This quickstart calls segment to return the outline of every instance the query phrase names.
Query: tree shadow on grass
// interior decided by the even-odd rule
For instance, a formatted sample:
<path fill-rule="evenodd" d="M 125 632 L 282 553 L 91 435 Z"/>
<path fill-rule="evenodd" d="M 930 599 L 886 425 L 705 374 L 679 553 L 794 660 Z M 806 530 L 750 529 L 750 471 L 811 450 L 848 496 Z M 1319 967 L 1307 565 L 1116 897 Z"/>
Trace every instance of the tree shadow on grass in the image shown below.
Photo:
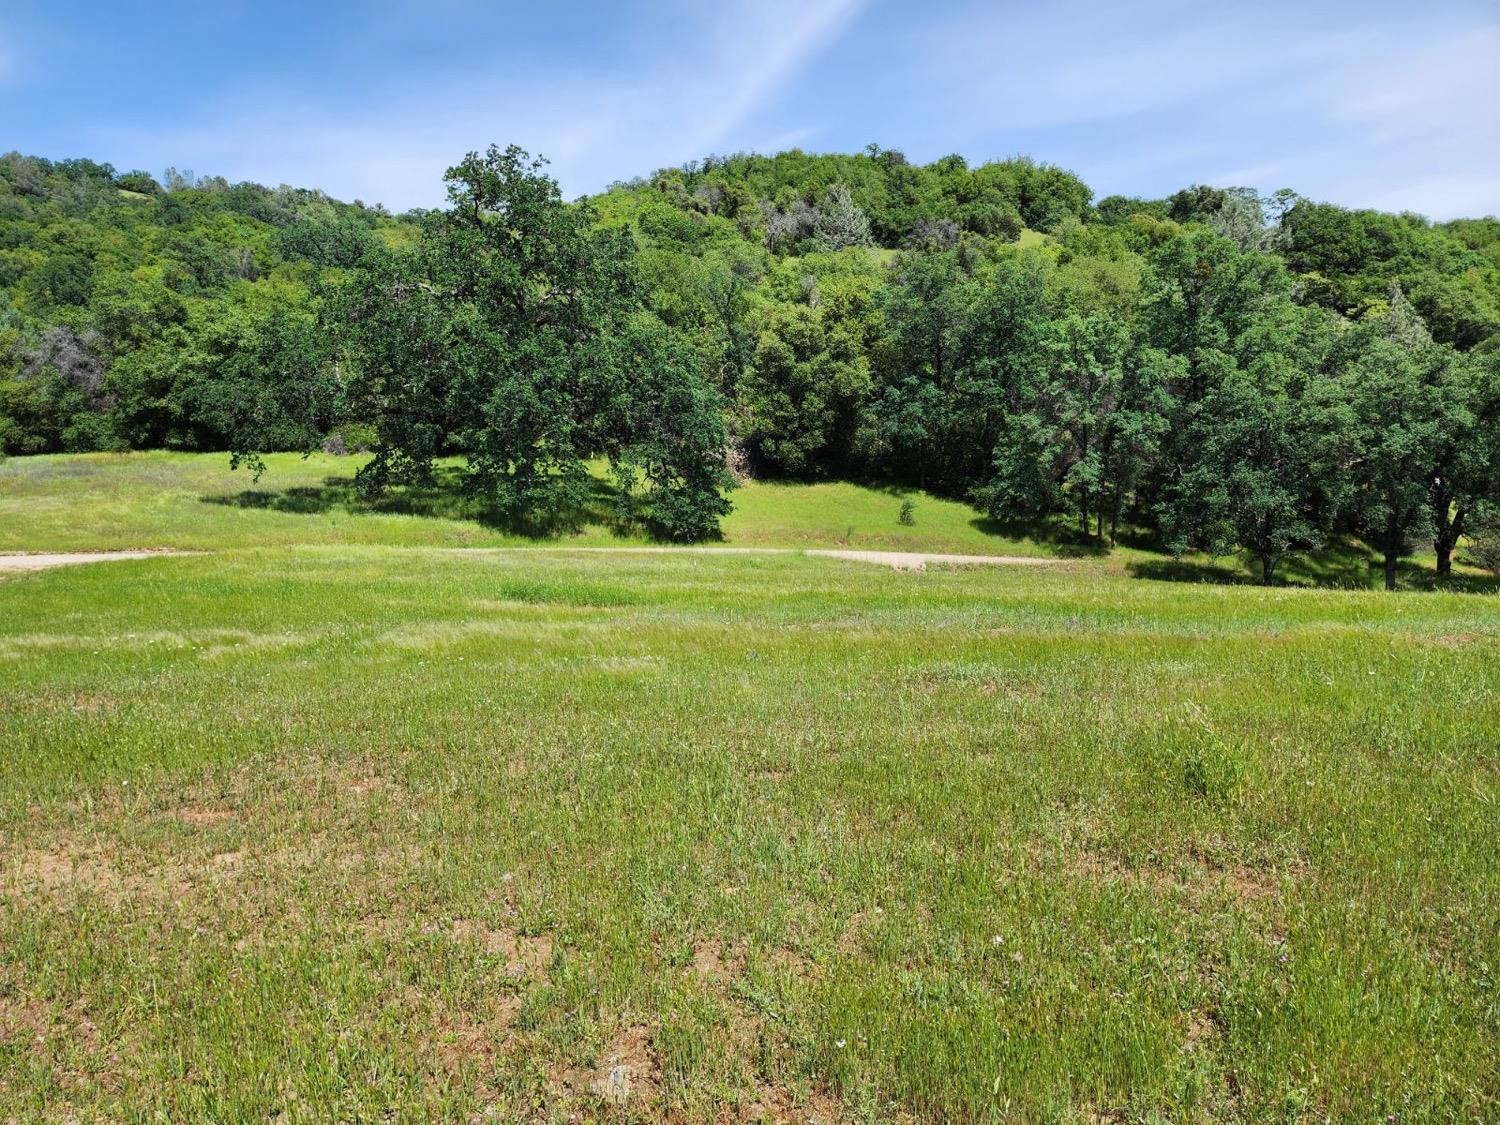
<path fill-rule="evenodd" d="M 1273 586 L 1353 590 L 1383 589 L 1384 575 L 1383 560 L 1362 543 L 1348 538 L 1334 541 L 1318 551 L 1303 553 L 1281 561 Z M 1134 577 L 1152 580 L 1229 585 L 1260 585 L 1257 562 L 1247 555 L 1228 560 L 1174 559 L 1145 560 L 1128 563 L 1126 569 Z M 1399 564 L 1398 581 L 1400 589 L 1478 593 L 1500 593 L 1500 576 L 1462 573 L 1442 578 L 1428 565 L 1408 558 Z"/>
<path fill-rule="evenodd" d="M 316 515 L 336 511 L 354 515 L 405 515 L 476 523 L 492 531 L 533 539 L 553 539 L 577 533 L 590 526 L 603 527 L 619 538 L 651 537 L 652 529 L 647 521 L 622 512 L 616 488 L 608 481 L 591 478 L 584 502 L 554 514 L 513 516 L 502 514 L 467 488 L 462 469 L 439 465 L 429 480 L 391 487 L 374 495 L 363 490 L 352 476 L 329 476 L 318 486 L 299 485 L 280 490 L 248 489 L 233 494 L 201 496 L 202 503 L 299 515 Z"/>
<path fill-rule="evenodd" d="M 1090 535 L 1085 535 L 1074 528 L 1052 521 L 1038 521 L 1034 522 L 1001 520 L 986 515 L 969 520 L 969 526 L 986 535 L 1016 540 L 1027 539 L 1047 545 L 1058 557 L 1067 558 L 1104 557 L 1112 550 L 1108 544 Z"/>
<path fill-rule="evenodd" d="M 1226 585 L 1252 585 L 1252 578 L 1248 573 L 1221 564 L 1166 558 L 1157 560 L 1132 561 L 1126 565 L 1127 573 L 1136 578 L 1186 583 Z"/>
<path fill-rule="evenodd" d="M 1433 569 L 1413 563 L 1402 563 L 1399 580 L 1403 588 L 1426 591 L 1442 591 L 1460 593 L 1489 594 L 1500 594 L 1500 575 L 1464 573 L 1452 574 L 1446 577 L 1439 577 Z"/>

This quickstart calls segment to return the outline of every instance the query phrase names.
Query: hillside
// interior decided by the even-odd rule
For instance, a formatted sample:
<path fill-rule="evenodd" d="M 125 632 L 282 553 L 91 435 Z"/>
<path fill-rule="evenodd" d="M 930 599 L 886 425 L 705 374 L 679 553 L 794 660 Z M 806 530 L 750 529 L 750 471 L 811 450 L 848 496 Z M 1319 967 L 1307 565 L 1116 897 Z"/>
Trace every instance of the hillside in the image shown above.
<path fill-rule="evenodd" d="M 450 208 L 398 217 L 309 190 L 130 172 L 82 160 L 53 163 L 10 154 L 0 164 L 0 453 L 131 449 L 230 450 L 238 463 L 276 450 L 371 449 L 361 489 L 428 484 L 437 459 L 459 457 L 470 497 L 517 533 L 544 527 L 587 498 L 590 461 L 606 461 L 633 519 L 662 539 L 709 539 L 721 532 L 732 479 L 857 482 L 928 490 L 1011 526 L 1074 519 L 1081 536 L 1112 544 L 1123 526 L 1145 528 L 1173 550 L 1252 551 L 1268 581 L 1282 562 L 1342 537 L 1361 536 L 1384 555 L 1388 569 L 1428 541 L 1444 574 L 1458 541 L 1489 526 L 1500 476 L 1500 221 L 1479 218 L 1445 223 L 1199 184 L 1160 200 L 1103 197 L 1066 170 L 1020 158 L 972 166 L 957 156 L 917 166 L 890 148 L 854 154 L 714 157 L 618 184 L 594 199 L 565 204 L 541 164 L 516 149 L 472 155 L 449 171 Z"/>

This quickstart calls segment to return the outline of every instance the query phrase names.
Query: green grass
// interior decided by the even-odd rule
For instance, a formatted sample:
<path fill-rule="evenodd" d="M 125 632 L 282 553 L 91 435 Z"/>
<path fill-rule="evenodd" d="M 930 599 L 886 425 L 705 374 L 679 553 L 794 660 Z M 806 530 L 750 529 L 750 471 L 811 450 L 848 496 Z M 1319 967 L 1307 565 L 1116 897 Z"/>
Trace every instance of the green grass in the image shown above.
<path fill-rule="evenodd" d="M 0 463 L 0 551 L 87 550 L 176 547 L 208 549 L 326 543 L 448 547 L 530 545 L 538 541 L 480 522 L 449 479 L 442 487 L 419 493 L 400 491 L 382 501 L 364 501 L 353 491 L 352 477 L 362 457 L 268 455 L 269 471 L 256 483 L 246 471 L 230 472 L 227 456 L 151 452 L 18 458 Z M 969 506 L 915 492 L 878 489 L 842 483 L 804 485 L 752 482 L 732 493 L 735 509 L 724 525 L 725 543 L 750 546 L 830 546 L 991 554 L 1046 553 L 1049 548 L 1024 538 L 1007 538 L 986 531 L 985 522 Z M 580 528 L 546 540 L 554 545 L 616 545 L 650 542 L 642 533 L 612 527 L 601 504 Z M 899 524 L 900 503 L 909 495 L 917 502 L 915 526 Z"/>
<path fill-rule="evenodd" d="M 0 576 L 0 1120 L 1488 1120 L 1500 1113 L 1500 601 L 1451 592 L 1404 594 L 1167 582 L 1134 578 L 1130 560 L 1079 558 L 1049 568 L 932 569 L 916 574 L 796 555 L 478 553 L 434 549 L 495 534 L 462 519 L 205 504 L 197 497 L 246 487 L 189 458 L 129 458 L 125 481 L 90 458 L 0 465 L 5 548 L 197 545 L 216 553 Z M 894 527 L 900 497 L 840 487 L 746 489 L 739 534 L 813 542 L 812 514 L 891 509 L 889 534 L 982 535 L 964 516 L 919 499 L 917 527 Z M 616 1063 L 632 1067 L 634 1090 L 618 1108 L 593 1088 Z"/>
<path fill-rule="evenodd" d="M 591 546 L 645 545 L 652 542 L 640 527 L 620 527 L 604 489 L 571 526 L 542 537 L 517 533 L 480 517 L 457 485 L 457 462 L 444 463 L 437 486 L 424 490 L 397 489 L 381 500 L 364 499 L 352 485 L 361 457 L 269 455 L 269 471 L 257 482 L 246 471 L 230 472 L 227 455 L 139 452 L 18 458 L 0 462 L 0 552 L 172 548 L 205 550 L 323 544 L 448 547 Z M 1253 580 L 1259 568 L 1249 558 L 1173 560 L 1140 536 L 1111 551 L 1080 541 L 1067 520 L 1029 529 L 998 525 L 967 505 L 914 490 L 832 482 L 810 484 L 752 481 L 730 494 L 734 508 L 723 524 L 723 542 L 736 547 L 839 548 L 1093 559 L 1102 571 L 1178 581 L 1240 583 Z M 1381 581 L 1381 561 L 1361 543 L 1345 542 L 1282 564 L 1277 576 L 1288 583 L 1346 588 L 1377 587 Z M 1403 582 L 1411 587 L 1496 590 L 1500 581 L 1459 563 L 1452 581 L 1437 583 L 1430 551 L 1403 562 Z M 899 523 L 902 501 L 915 502 L 915 524 Z"/>

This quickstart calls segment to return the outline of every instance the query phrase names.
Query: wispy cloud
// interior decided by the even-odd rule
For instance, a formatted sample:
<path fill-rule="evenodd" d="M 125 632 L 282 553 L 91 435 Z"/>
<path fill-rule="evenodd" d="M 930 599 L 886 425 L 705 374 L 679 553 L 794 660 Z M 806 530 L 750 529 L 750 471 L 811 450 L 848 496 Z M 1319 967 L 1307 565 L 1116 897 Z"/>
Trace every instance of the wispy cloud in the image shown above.
<path fill-rule="evenodd" d="M 1198 0 L 1059 0 L 1043 5 L 951 0 L 876 4 L 861 0 L 579 0 L 569 5 L 499 6 L 479 0 L 303 4 L 263 0 L 254 17 L 239 5 L 200 7 L 163 0 L 149 19 L 102 5 L 96 20 L 60 19 L 46 0 L 8 0 L 0 36 L 0 83 L 9 44 L 11 86 L 0 100 L 0 141 L 51 156 L 84 155 L 157 170 L 170 163 L 240 179 L 299 183 L 400 208 L 441 202 L 441 171 L 471 149 L 512 142 L 546 155 L 568 194 L 714 152 L 796 145 L 850 151 L 876 140 L 923 160 L 958 151 L 977 161 L 1022 152 L 1074 169 L 1101 193 L 1160 195 L 1197 181 L 1288 188 L 1345 204 L 1413 208 L 1435 217 L 1500 210 L 1500 16 L 1494 0 L 1433 0 L 1420 10 L 1394 0 L 1263 0 L 1258 4 L 1203 4 Z M 137 79 L 133 59 L 171 58 L 170 79 L 114 96 Z M 269 28 L 295 9 L 300 35 L 284 43 Z"/>
<path fill-rule="evenodd" d="M 1119 5 L 1062 1 L 1027 9 L 970 6 L 929 23 L 917 37 L 913 68 L 952 124 L 947 144 L 984 155 L 1029 149 L 1038 157 L 1068 164 L 1105 192 L 1159 194 L 1192 182 L 1242 183 L 1268 190 L 1283 186 L 1353 205 L 1411 207 L 1438 218 L 1500 206 L 1500 7 L 1446 0 L 1421 11 L 1376 2 L 1346 8 L 1270 0 L 1258 6 L 1190 6 L 1175 0 Z"/>
<path fill-rule="evenodd" d="M 729 76 L 727 93 L 697 124 L 700 144 L 720 145 L 813 56 L 836 39 L 855 17 L 865 0 L 784 0 L 780 3 L 752 4 L 716 29 L 715 55 Z M 748 28 L 743 21 L 746 16 L 754 22 Z"/>
<path fill-rule="evenodd" d="M 440 172 L 467 152 L 490 143 L 518 143 L 549 158 L 553 172 L 570 194 L 599 190 L 610 181 L 736 145 L 736 138 L 812 58 L 837 38 L 858 14 L 863 0 L 778 0 L 772 4 L 740 0 L 716 7 L 705 25 L 693 29 L 694 49 L 642 71 L 623 68 L 619 73 L 550 72 L 500 56 L 468 71 L 405 75 L 399 83 L 374 91 L 357 113 L 345 106 L 310 103 L 301 91 L 244 90 L 208 108 L 193 122 L 169 130 L 105 129 L 100 139 L 112 146 L 148 150 L 158 163 L 196 161 L 195 168 L 229 176 L 317 184 L 335 192 L 399 207 L 436 204 L 441 198 Z"/>

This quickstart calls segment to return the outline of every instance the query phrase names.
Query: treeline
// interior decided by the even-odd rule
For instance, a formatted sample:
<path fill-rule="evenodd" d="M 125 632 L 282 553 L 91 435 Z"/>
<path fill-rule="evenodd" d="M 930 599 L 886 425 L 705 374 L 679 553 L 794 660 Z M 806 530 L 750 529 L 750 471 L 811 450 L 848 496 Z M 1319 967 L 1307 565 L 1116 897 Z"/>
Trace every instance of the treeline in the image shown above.
<path fill-rule="evenodd" d="M 130 448 L 225 449 L 230 441 L 209 407 L 216 384 L 254 360 L 264 335 L 280 331 L 279 321 L 315 318 L 315 291 L 325 277 L 359 261 L 370 246 L 399 245 L 416 237 L 416 226 L 360 204 L 342 204 L 317 191 L 243 184 L 168 169 L 164 186 L 145 172 L 122 173 L 90 160 L 51 161 L 10 153 L 0 158 L 0 452 L 12 454 Z"/>
<path fill-rule="evenodd" d="M 1500 223 L 1491 217 L 1444 224 L 1235 189 L 1191 187 L 1165 200 L 1101 199 L 1069 172 L 1019 159 L 971 167 L 955 156 L 922 167 L 874 146 L 862 154 L 710 157 L 571 205 L 518 149 L 473 156 L 449 172 L 449 206 L 400 218 L 312 193 L 170 176 L 168 185 L 84 161 L 0 160 L 0 444 L 6 452 L 156 446 L 257 451 L 337 442 L 368 445 L 375 455 L 359 476 L 371 488 L 424 478 L 439 455 L 465 455 L 474 493 L 506 516 L 545 524 L 586 494 L 585 460 L 608 458 L 630 513 L 675 538 L 713 534 L 733 473 L 904 481 L 977 502 L 997 519 L 1027 523 L 1066 517 L 1084 535 L 1111 541 L 1123 525 L 1153 529 L 1172 549 L 1248 550 L 1268 581 L 1282 558 L 1347 532 L 1383 553 L 1390 585 L 1400 557 L 1429 542 L 1446 574 L 1459 540 L 1491 521 L 1500 491 Z"/>

